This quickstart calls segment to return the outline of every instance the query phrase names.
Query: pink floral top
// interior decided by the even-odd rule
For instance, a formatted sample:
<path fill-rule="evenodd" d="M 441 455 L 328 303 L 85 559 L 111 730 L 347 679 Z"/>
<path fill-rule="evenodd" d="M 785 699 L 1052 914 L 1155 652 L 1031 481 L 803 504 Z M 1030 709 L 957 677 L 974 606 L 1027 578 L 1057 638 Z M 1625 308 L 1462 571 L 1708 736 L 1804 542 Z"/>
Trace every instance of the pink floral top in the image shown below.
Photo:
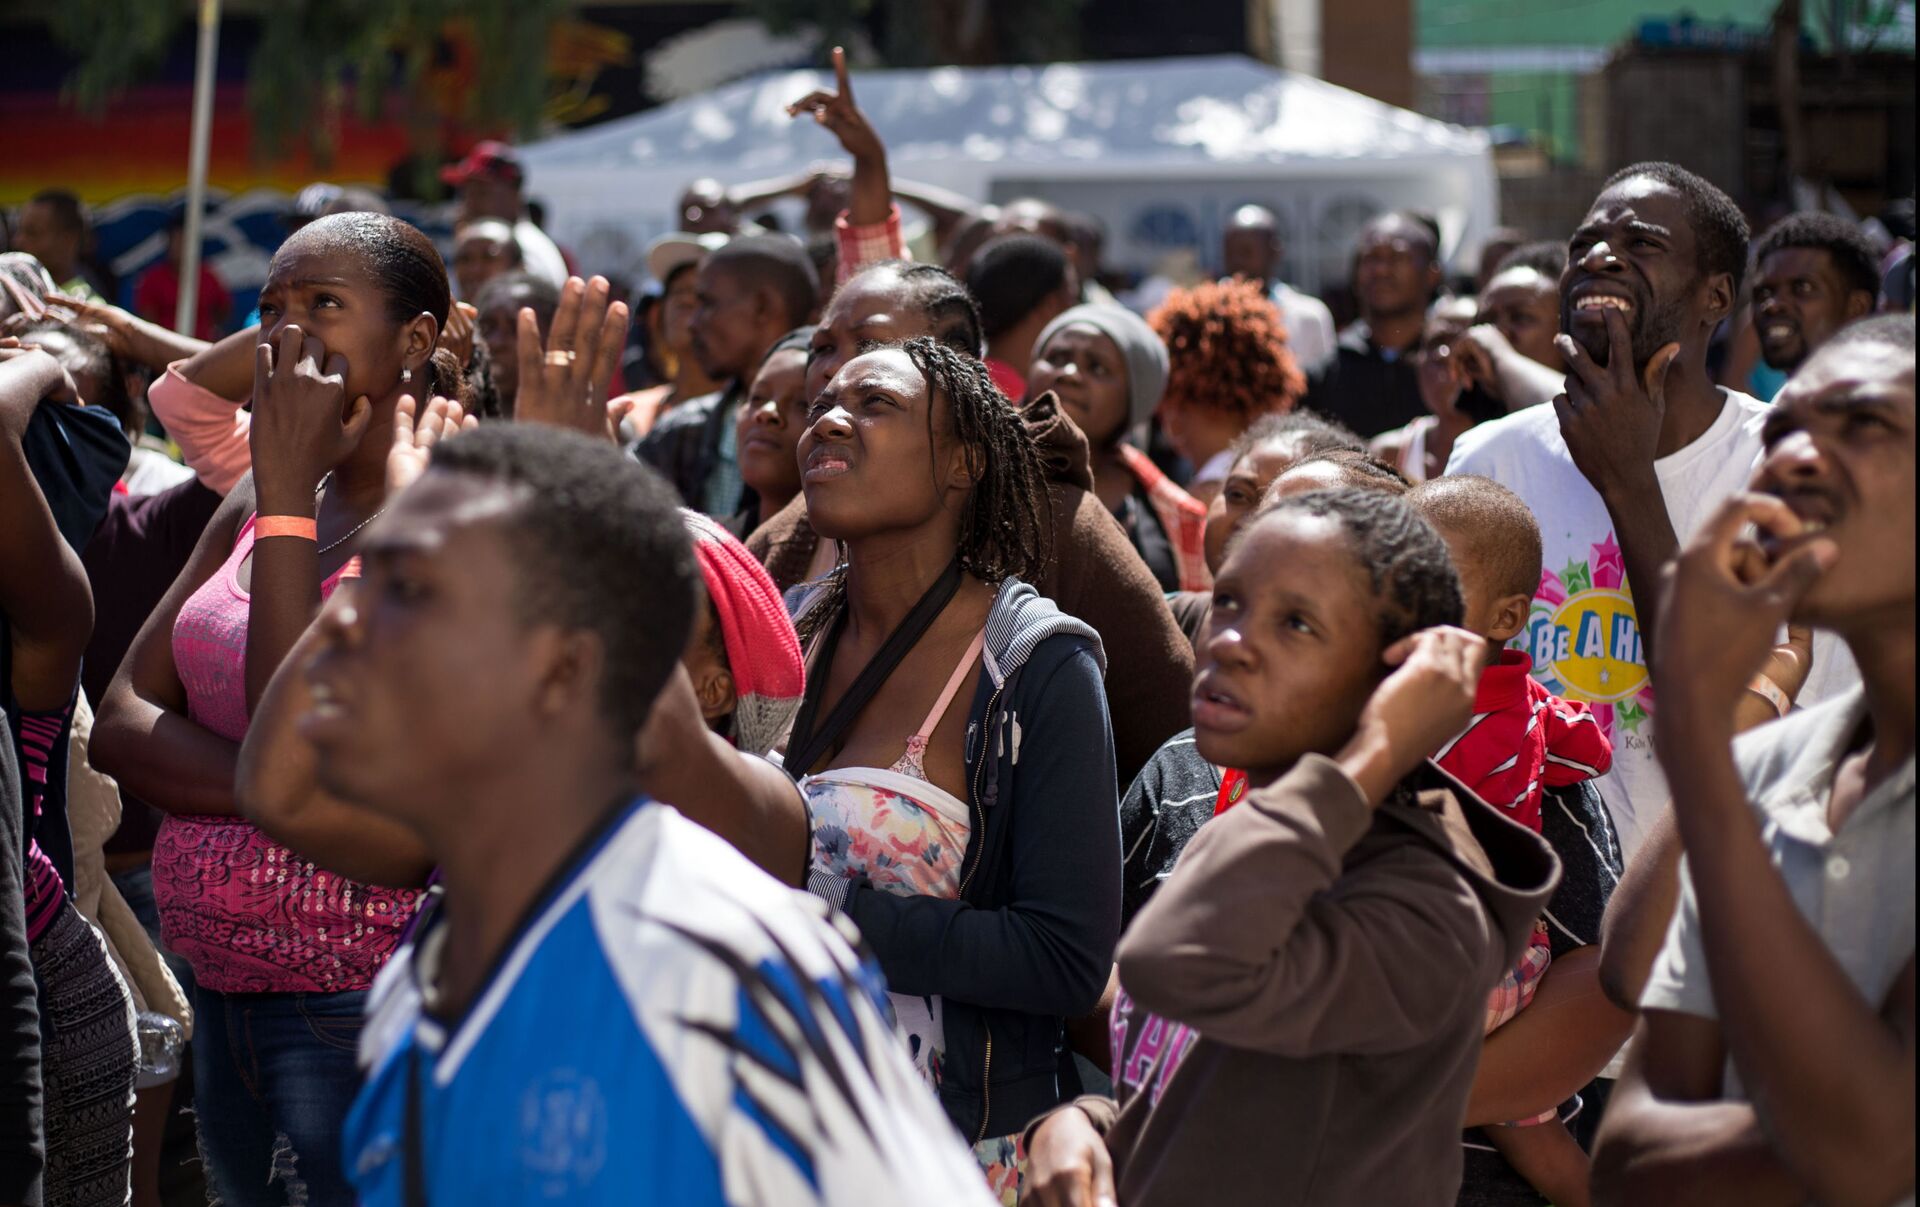
<path fill-rule="evenodd" d="M 367 988 L 393 951 L 420 895 L 417 891 L 368 887 L 321 869 L 271 840 L 241 817 L 168 815 L 159 828 L 153 855 L 154 890 L 166 947 L 187 960 L 200 984 L 220 992 L 334 992 Z M 172 636 L 175 663 L 187 695 L 189 719 L 230 741 L 242 741 L 249 723 L 245 694 L 245 659 L 250 595 L 239 586 L 238 571 L 254 544 L 252 518 L 242 528 L 229 560 L 181 607 Z M 337 572 L 322 583 L 322 597 L 329 595 L 343 574 Z"/>

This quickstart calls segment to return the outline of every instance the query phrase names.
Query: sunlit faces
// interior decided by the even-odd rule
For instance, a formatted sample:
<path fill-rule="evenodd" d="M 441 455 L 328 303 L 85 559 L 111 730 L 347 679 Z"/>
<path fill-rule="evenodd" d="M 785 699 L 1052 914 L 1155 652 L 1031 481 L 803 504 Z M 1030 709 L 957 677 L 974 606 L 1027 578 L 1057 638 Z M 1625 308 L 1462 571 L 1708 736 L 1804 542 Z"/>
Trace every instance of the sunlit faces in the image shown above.
<path fill-rule="evenodd" d="M 1305 455 L 1297 437 L 1285 436 L 1255 445 L 1233 463 L 1220 491 L 1209 504 L 1204 543 L 1206 561 L 1211 572 L 1217 574 L 1224 560 L 1227 543 L 1260 504 L 1271 484 Z"/>
<path fill-rule="evenodd" d="M 1915 376 L 1912 350 L 1861 340 L 1817 351 L 1778 395 L 1762 434 L 1767 451 L 1753 482 L 1754 490 L 1780 496 L 1800 523 L 1798 530 L 1772 534 L 1764 543 L 1777 556 L 1821 534 L 1838 545 L 1838 558 L 1802 601 L 1798 619 L 1848 632 L 1873 623 L 1911 623 L 1915 596 Z"/>
<path fill-rule="evenodd" d="M 1607 364 L 1611 352 L 1605 317 L 1609 310 L 1620 312 L 1627 321 L 1635 367 L 1644 367 L 1659 349 L 1719 320 L 1732 299 L 1712 297 L 1713 283 L 1700 273 L 1698 239 L 1688 217 L 1686 200 L 1674 189 L 1649 177 L 1631 177 L 1603 191 L 1569 242 L 1569 262 L 1561 280 L 1561 325 L 1597 363 Z"/>
<path fill-rule="evenodd" d="M 1812 247 L 1783 247 L 1768 254 L 1757 266 L 1752 287 L 1752 321 L 1765 362 L 1773 369 L 1793 372 L 1824 341 L 1847 322 L 1871 312 L 1875 299 L 1870 293 L 1851 289 L 1828 250 Z"/>
<path fill-rule="evenodd" d="M 1564 371 L 1564 360 L 1555 342 L 1560 326 L 1559 283 L 1530 266 L 1518 265 L 1494 275 L 1481 294 L 1477 321 L 1493 325 L 1521 355 L 1558 371 Z"/>
<path fill-rule="evenodd" d="M 1127 366 L 1123 354 L 1112 339 L 1090 324 L 1076 322 L 1057 330 L 1037 352 L 1028 376 L 1028 395 L 1033 398 L 1051 389 L 1096 450 L 1107 448 L 1124 434 L 1129 419 Z"/>
<path fill-rule="evenodd" d="M 810 525 L 823 537 L 847 542 L 884 532 L 903 532 L 925 527 L 946 510 L 957 526 L 959 511 L 972 482 L 964 452 L 950 436 L 949 400 L 937 396 L 904 350 L 888 348 L 862 354 L 847 363 L 811 402 L 797 451 Z"/>
<path fill-rule="evenodd" d="M 1197 750 L 1212 764 L 1245 770 L 1255 788 L 1272 781 L 1308 752 L 1333 753 L 1345 742 L 1382 672 L 1378 605 L 1365 569 L 1357 564 L 1351 544 L 1337 520 L 1283 510 L 1256 518 L 1239 534 L 1216 578 L 1210 616 L 1197 647 L 1197 670 L 1191 702 Z"/>
<path fill-rule="evenodd" d="M 805 394 L 806 350 L 792 346 L 775 352 L 764 361 L 750 386 L 748 402 L 736 422 L 736 442 L 742 479 L 765 501 L 791 499 L 801 488 L 797 449 L 807 410 Z"/>
<path fill-rule="evenodd" d="M 291 324 L 321 341 L 329 353 L 340 353 L 348 364 L 342 413 L 361 395 L 377 400 L 395 389 L 410 355 L 423 363 L 437 336 L 437 326 L 423 336 L 409 324 L 396 324 L 388 311 L 388 300 L 367 273 L 363 258 L 312 234 L 320 228 L 311 225 L 292 235 L 275 255 L 259 298 L 260 341 L 277 345 L 280 332 Z"/>
<path fill-rule="evenodd" d="M 815 399 L 846 363 L 875 345 L 896 343 L 933 333 L 926 315 L 912 304 L 909 287 L 892 268 L 875 268 L 857 274 L 840 287 L 824 311 L 809 348 L 805 392 L 807 399 Z"/>
<path fill-rule="evenodd" d="M 342 586 L 321 610 L 321 645 L 304 671 L 313 701 L 297 728 L 317 751 L 319 780 L 328 791 L 400 819 L 414 816 L 444 795 L 450 768 L 480 774 L 526 741 L 550 650 L 520 621 L 515 601 L 522 573 L 501 522 L 514 505 L 514 492 L 475 476 L 432 470 L 398 496 L 365 532 L 361 555 L 365 576 Z"/>

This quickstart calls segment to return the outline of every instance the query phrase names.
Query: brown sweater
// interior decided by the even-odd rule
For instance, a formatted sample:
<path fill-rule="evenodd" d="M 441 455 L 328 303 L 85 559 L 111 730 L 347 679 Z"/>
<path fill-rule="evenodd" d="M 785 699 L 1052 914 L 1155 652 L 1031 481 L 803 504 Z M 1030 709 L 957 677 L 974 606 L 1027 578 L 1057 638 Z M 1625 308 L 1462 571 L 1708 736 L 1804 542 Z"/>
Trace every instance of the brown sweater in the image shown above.
<path fill-rule="evenodd" d="M 1110 512 L 1091 493 L 1092 479 L 1087 439 L 1058 408 L 1050 391 L 1023 408 L 1022 414 L 1039 445 L 1048 470 L 1053 529 L 1049 562 L 1033 586 L 1068 614 L 1085 622 L 1099 634 L 1107 661 L 1106 690 L 1114 739 L 1118 782 L 1123 790 L 1163 741 L 1189 726 L 1189 699 L 1193 670 L 1192 649 L 1168 610 L 1162 590 Z M 746 543 L 783 592 L 805 578 L 820 539 L 808 523 L 804 493 L 752 533 Z"/>
<path fill-rule="evenodd" d="M 1285 776 L 1197 831 L 1173 874 L 1136 918 L 1118 948 L 1120 990 L 1113 1019 L 1118 1100 L 1079 1099 L 1108 1141 L 1125 1207 L 1261 1204 L 1452 1204 L 1461 1179 L 1460 1127 L 1480 1052 L 1487 994 L 1522 949 L 1558 878 L 1558 861 L 1543 839 L 1500 816 L 1430 764 L 1410 778 L 1396 797 L 1371 810 L 1355 784 L 1330 759 L 1310 755 Z"/>

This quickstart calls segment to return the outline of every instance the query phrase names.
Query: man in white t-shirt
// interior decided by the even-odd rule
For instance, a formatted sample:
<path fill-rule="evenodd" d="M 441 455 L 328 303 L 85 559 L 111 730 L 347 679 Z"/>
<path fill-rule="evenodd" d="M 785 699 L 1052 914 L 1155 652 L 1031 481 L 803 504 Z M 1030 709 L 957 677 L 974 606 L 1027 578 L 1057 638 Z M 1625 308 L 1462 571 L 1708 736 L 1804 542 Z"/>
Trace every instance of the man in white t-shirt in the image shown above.
<path fill-rule="evenodd" d="M 1529 630 L 1515 643 L 1532 655 L 1537 675 L 1556 695 L 1589 703 L 1614 745 L 1614 770 L 1597 782 L 1629 859 L 1638 848 L 1644 830 L 1668 797 L 1654 753 L 1653 694 L 1648 670 L 1658 570 L 1722 500 L 1743 488 L 1762 454 L 1763 402 L 1714 385 L 1705 364 L 1709 337 L 1735 304 L 1747 260 L 1748 228 L 1736 205 L 1716 186 L 1673 164 L 1649 163 L 1626 168 L 1610 180 L 1569 242 L 1569 263 L 1561 279 L 1561 349 L 1570 367 L 1564 393 L 1549 407 L 1535 407 L 1468 431 L 1457 443 L 1447 471 L 1482 474 L 1510 487 L 1526 501 L 1540 523 L 1546 556 Z M 1755 684 L 1810 704 L 1858 681 L 1844 645 L 1820 633 L 1805 683 Z"/>
<path fill-rule="evenodd" d="M 1260 205 L 1243 205 L 1233 212 L 1222 242 L 1224 276 L 1261 281 L 1281 314 L 1291 352 L 1302 373 L 1312 373 L 1333 357 L 1336 346 L 1336 332 L 1331 313 L 1323 302 L 1288 285 L 1278 275 L 1283 259 L 1283 248 L 1277 231 L 1277 220 L 1272 211 Z"/>

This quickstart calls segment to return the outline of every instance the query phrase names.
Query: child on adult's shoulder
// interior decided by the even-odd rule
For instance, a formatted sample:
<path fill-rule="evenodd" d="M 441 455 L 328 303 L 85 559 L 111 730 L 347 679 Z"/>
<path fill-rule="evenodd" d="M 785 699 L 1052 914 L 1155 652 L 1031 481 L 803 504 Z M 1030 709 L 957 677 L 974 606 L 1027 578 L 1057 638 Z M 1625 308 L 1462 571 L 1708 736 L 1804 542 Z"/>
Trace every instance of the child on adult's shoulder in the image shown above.
<path fill-rule="evenodd" d="M 1469 726 L 1437 753 L 1434 761 L 1504 815 L 1539 833 L 1544 789 L 1567 786 L 1605 773 L 1612 763 L 1611 744 L 1585 705 L 1556 698 L 1531 676 L 1531 657 L 1505 645 L 1525 630 L 1542 563 L 1542 541 L 1536 520 L 1517 495 L 1489 479 L 1463 474 L 1423 483 L 1406 498 L 1446 542 L 1460 580 L 1465 604 L 1463 627 L 1487 640 L 1487 652 Z M 1551 1108 L 1538 1117 L 1486 1129 L 1487 1138 L 1520 1175 L 1558 1207 L 1583 1207 L 1588 1201 L 1588 1159 Z M 1539 922 L 1529 946 L 1489 997 L 1486 1030 L 1489 1035 L 1530 1005 L 1551 958 L 1544 922 Z"/>

